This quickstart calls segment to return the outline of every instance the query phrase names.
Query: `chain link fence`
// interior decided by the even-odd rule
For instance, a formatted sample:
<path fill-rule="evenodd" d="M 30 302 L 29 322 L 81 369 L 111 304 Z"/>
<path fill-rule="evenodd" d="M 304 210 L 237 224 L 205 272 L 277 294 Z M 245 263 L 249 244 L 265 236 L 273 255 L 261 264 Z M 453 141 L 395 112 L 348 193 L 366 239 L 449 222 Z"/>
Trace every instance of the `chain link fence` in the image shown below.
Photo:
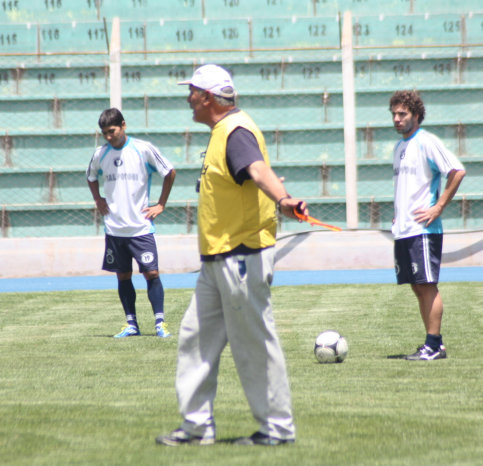
<path fill-rule="evenodd" d="M 103 235 L 102 218 L 96 213 L 84 174 L 95 147 L 104 142 L 96 125 L 100 112 L 110 106 L 110 40 L 112 16 L 121 13 L 121 68 L 122 108 L 129 135 L 152 141 L 176 166 L 177 176 L 167 209 L 156 221 L 158 234 L 187 234 L 196 232 L 197 198 L 195 187 L 201 163 L 200 156 L 208 142 L 210 128 L 193 122 L 185 87 L 177 87 L 176 82 L 190 77 L 194 69 L 202 63 L 215 62 L 231 70 L 239 93 L 238 105 L 249 113 L 264 132 L 274 171 L 284 179 L 289 193 L 307 200 L 313 217 L 346 228 L 346 168 L 344 134 L 344 100 L 342 66 L 340 2 L 328 0 L 258 2 L 259 17 L 253 17 L 255 4 L 243 0 L 209 1 L 186 0 L 173 2 L 171 10 L 163 13 L 165 6 L 156 4 L 156 21 L 150 14 L 153 2 L 145 0 L 116 2 L 50 0 L 43 2 L 4 2 L 0 7 L 0 171 L 1 228 L 3 237 Z M 371 2 L 350 2 L 355 11 L 352 24 L 355 92 L 358 229 L 389 229 L 392 222 L 392 150 L 399 136 L 393 128 L 388 104 L 394 90 L 418 88 L 427 108 L 424 127 L 438 136 L 464 163 L 468 173 L 455 199 L 444 213 L 446 229 L 480 229 L 483 225 L 483 85 L 483 13 L 451 13 L 450 7 L 442 2 L 443 13 L 430 16 L 417 12 L 420 2 L 389 1 L 400 14 L 370 15 Z M 307 226 L 281 218 L 280 232 L 300 231 Z M 151 192 L 153 202 L 159 197 L 162 180 L 155 175 Z"/>

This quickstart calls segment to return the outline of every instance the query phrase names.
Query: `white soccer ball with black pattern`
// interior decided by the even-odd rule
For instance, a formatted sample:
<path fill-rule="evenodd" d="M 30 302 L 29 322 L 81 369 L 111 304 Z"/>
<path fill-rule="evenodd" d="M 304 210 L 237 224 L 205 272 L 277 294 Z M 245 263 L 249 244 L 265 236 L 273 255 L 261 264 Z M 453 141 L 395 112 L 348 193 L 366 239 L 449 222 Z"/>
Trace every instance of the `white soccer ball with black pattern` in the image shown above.
<path fill-rule="evenodd" d="M 342 363 L 348 354 L 348 341 L 336 331 L 332 330 L 326 330 L 318 335 L 315 342 L 314 353 L 316 358 L 319 363 Z"/>

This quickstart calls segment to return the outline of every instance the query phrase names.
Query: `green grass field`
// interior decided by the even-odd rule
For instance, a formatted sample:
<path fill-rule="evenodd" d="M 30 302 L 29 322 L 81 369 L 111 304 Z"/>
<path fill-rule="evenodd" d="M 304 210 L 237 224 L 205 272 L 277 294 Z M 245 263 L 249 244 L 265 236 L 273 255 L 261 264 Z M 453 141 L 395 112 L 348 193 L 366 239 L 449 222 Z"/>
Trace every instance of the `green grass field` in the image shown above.
<path fill-rule="evenodd" d="M 483 465 L 482 328 L 483 286 L 479 283 L 444 283 L 439 286 L 445 303 L 444 333 L 449 359 L 430 362 L 412 362 L 390 357 L 414 351 L 425 338 L 415 299 L 409 287 L 392 285 L 340 285 L 273 288 L 275 315 L 289 369 L 297 431 L 297 443 L 276 448 L 231 446 L 232 438 L 250 434 L 258 428 L 251 416 L 228 349 L 223 353 L 215 411 L 218 444 L 206 447 L 186 446 L 174 448 L 155 445 L 154 438 L 179 426 L 180 421 L 174 387 L 178 327 L 192 290 L 166 290 L 167 321 L 174 337 L 164 340 L 154 337 L 153 316 L 144 290 L 138 290 L 138 319 L 144 336 L 118 340 L 111 337 L 123 325 L 123 314 L 115 291 L 86 291 L 47 293 L 0 293 L 0 463 L 4 465 L 299 465 Z M 343 364 L 323 365 L 316 363 L 312 349 L 317 334 L 328 328 L 338 329 L 349 340 L 350 352 Z"/>

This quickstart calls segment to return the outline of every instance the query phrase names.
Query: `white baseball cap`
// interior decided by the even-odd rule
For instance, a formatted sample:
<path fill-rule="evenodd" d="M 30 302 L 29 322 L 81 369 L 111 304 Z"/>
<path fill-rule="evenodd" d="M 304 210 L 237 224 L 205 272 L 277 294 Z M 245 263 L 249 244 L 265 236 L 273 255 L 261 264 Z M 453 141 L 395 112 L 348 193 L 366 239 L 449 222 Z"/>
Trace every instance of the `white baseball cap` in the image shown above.
<path fill-rule="evenodd" d="M 212 94 L 227 98 L 234 98 L 236 95 L 236 91 L 231 77 L 227 70 L 217 65 L 212 64 L 208 64 L 200 67 L 196 70 L 190 80 L 178 82 L 177 85 L 190 85 L 208 91 Z"/>

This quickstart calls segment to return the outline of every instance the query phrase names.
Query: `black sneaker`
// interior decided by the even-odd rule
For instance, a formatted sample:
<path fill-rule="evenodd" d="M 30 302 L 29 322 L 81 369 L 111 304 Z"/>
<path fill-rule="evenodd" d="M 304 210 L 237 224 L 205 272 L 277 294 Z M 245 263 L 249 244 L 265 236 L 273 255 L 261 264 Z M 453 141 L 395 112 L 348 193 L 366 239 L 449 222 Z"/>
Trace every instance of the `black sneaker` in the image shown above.
<path fill-rule="evenodd" d="M 256 432 L 249 437 L 244 437 L 237 439 L 234 443 L 238 445 L 252 445 L 273 446 L 277 446 L 289 443 L 294 443 L 296 439 L 287 439 L 275 438 L 261 432 Z"/>
<path fill-rule="evenodd" d="M 196 436 L 187 432 L 180 428 L 179 428 L 166 435 L 160 435 L 155 439 L 156 443 L 169 446 L 177 446 L 186 444 L 206 446 L 204 445 L 211 445 L 215 443 L 215 438 L 210 436 Z"/>
<path fill-rule="evenodd" d="M 446 349 L 442 344 L 436 351 L 430 347 L 426 345 L 421 345 L 415 353 L 406 356 L 405 359 L 414 361 L 419 360 L 429 360 L 444 359 L 447 357 L 446 353 Z"/>

